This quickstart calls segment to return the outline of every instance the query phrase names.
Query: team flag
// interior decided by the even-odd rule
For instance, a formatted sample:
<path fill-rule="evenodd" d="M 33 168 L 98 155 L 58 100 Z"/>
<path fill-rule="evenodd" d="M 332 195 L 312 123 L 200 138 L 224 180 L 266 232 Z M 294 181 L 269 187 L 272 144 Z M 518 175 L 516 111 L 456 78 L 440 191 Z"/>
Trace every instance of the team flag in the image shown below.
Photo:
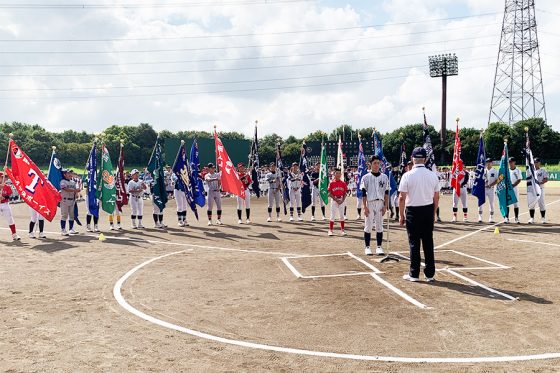
<path fill-rule="evenodd" d="M 164 173 L 164 166 L 163 141 L 158 134 L 153 151 L 148 164 L 147 169 L 152 175 L 153 179 L 152 196 L 154 204 L 162 211 L 163 211 L 166 205 L 168 198 L 165 186 Z"/>
<path fill-rule="evenodd" d="M 320 197 L 323 201 L 326 206 L 328 203 L 328 193 L 329 177 L 328 170 L 327 153 L 325 144 L 322 141 L 321 152 L 320 168 L 319 177 L 319 191 Z"/>
<path fill-rule="evenodd" d="M 496 193 L 498 197 L 499 201 L 499 206 L 503 217 L 506 217 L 507 213 L 507 207 L 518 202 L 517 198 L 514 192 L 509 170 L 508 165 L 508 150 L 507 143 L 504 143 L 504 148 L 500 164 L 498 179 L 496 186 Z"/>
<path fill-rule="evenodd" d="M 9 153 L 11 161 L 11 168 L 6 168 L 5 171 L 23 201 L 49 221 L 51 221 L 55 218 L 57 210 L 57 206 L 61 199 L 60 192 L 51 184 L 47 178 L 28 156 L 22 151 L 13 139 L 9 140 Z"/>
<path fill-rule="evenodd" d="M 252 190 L 256 195 L 259 199 L 261 194 L 260 187 L 260 166 L 258 150 L 257 123 L 255 125 L 255 129 L 254 136 L 251 147 L 251 151 L 249 157 L 249 167 L 251 171 L 252 185 Z"/>
<path fill-rule="evenodd" d="M 122 207 L 128 204 L 128 196 L 126 188 L 126 183 L 124 167 L 124 145 L 121 140 L 118 162 L 115 184 L 116 188 L 116 205 L 119 211 L 122 212 Z"/>
<path fill-rule="evenodd" d="M 407 161 L 406 147 L 404 141 L 401 146 L 401 152 L 399 168 L 399 178 L 398 183 L 400 183 L 400 180 L 406 171 L 407 167 L 408 159 Z"/>
<path fill-rule="evenodd" d="M 311 192 L 310 185 L 311 183 L 308 175 L 307 164 L 306 150 L 307 148 L 306 143 L 304 140 L 300 153 L 300 160 L 299 165 L 300 171 L 303 175 L 303 185 L 301 191 L 302 211 L 304 214 L 306 210 L 311 204 Z"/>
<path fill-rule="evenodd" d="M 459 121 L 457 120 L 456 130 L 455 137 L 454 151 L 452 167 L 451 174 L 451 187 L 454 189 L 457 196 L 460 196 L 461 192 L 461 184 L 465 176 L 464 169 L 464 165 L 461 159 L 461 144 L 459 134 Z"/>
<path fill-rule="evenodd" d="M 205 206 L 206 200 L 204 195 L 204 191 L 203 182 L 199 175 L 200 164 L 198 146 L 196 138 L 195 138 L 191 147 L 190 154 L 190 171 L 189 178 L 193 196 L 193 198 L 196 204 L 201 207 Z"/>
<path fill-rule="evenodd" d="M 197 220 L 198 218 L 197 206 L 193 196 L 190 176 L 188 176 L 192 174 L 192 171 L 188 169 L 190 168 L 190 162 L 187 161 L 185 141 L 181 139 L 181 144 L 178 151 L 175 161 L 173 165 L 173 172 L 177 178 L 176 182 L 177 188 L 185 193 L 186 199 Z"/>
<path fill-rule="evenodd" d="M 216 152 L 216 162 L 221 173 L 221 178 L 222 190 L 243 198 L 245 198 L 245 189 L 233 164 L 227 152 L 216 131 L 214 131 L 214 135 Z"/>
<path fill-rule="evenodd" d="M 98 181 L 96 197 L 101 203 L 101 209 L 111 215 L 115 212 L 116 196 L 115 177 L 113 171 L 112 163 L 109 154 L 108 150 L 104 144 L 102 148 L 101 165 L 100 170 L 101 176 Z"/>
<path fill-rule="evenodd" d="M 362 179 L 367 173 L 367 168 L 365 156 L 361 137 L 360 135 L 358 136 L 359 140 L 358 165 L 357 174 L 358 172 L 357 188 L 356 195 L 357 193 L 357 198 L 362 198 L 362 191 L 360 187 Z"/>
<path fill-rule="evenodd" d="M 60 183 L 63 177 L 62 174 L 62 166 L 60 161 L 56 153 L 56 147 L 53 146 L 53 148 L 50 162 L 47 176 L 50 183 L 59 191 L 60 189 Z"/>
<path fill-rule="evenodd" d="M 542 192 L 541 188 L 535 178 L 536 173 L 533 156 L 532 152 L 530 148 L 530 143 L 528 131 L 526 131 L 526 144 L 525 148 L 526 166 L 526 175 L 527 193 L 527 197 L 528 205 L 529 209 L 534 209 L 539 199 Z"/>
<path fill-rule="evenodd" d="M 472 190 L 472 195 L 478 197 L 478 206 L 482 206 L 486 200 L 484 175 L 485 171 L 486 158 L 484 141 L 483 139 L 483 135 L 481 132 L 479 142 L 479 147 L 477 159 L 477 165 L 475 173 L 475 177 Z"/>
<path fill-rule="evenodd" d="M 338 141 L 337 160 L 337 168 L 340 169 L 343 176 L 343 178 L 345 174 L 344 171 L 344 160 L 343 145 L 340 135 Z"/>
<path fill-rule="evenodd" d="M 435 172 L 437 168 L 435 161 L 435 156 L 434 154 L 430 136 L 429 134 L 429 130 L 425 112 L 425 108 L 423 108 L 423 136 L 424 144 L 423 146 L 427 153 L 427 157 L 425 165 L 426 168 Z"/>
<path fill-rule="evenodd" d="M 284 214 L 287 215 L 287 204 L 289 201 L 289 190 L 287 186 L 287 176 L 284 172 L 284 168 L 281 151 L 280 147 L 280 143 L 277 143 L 276 152 L 276 163 L 279 174 L 280 172 L 281 181 L 282 197 L 284 208 Z"/>
<path fill-rule="evenodd" d="M 391 165 L 384 156 L 382 144 L 382 140 L 378 137 L 378 132 L 374 130 L 373 137 L 373 153 L 380 158 L 380 172 L 386 174 L 390 182 L 390 196 L 397 191 L 397 184 L 392 172 L 391 171 Z"/>
<path fill-rule="evenodd" d="M 97 143 L 95 139 L 86 165 L 86 169 L 88 176 L 88 183 L 87 194 L 88 210 L 91 215 L 98 217 L 99 215 L 99 202 L 96 195 L 97 193 Z M 77 206 L 77 203 L 74 205 Z"/>

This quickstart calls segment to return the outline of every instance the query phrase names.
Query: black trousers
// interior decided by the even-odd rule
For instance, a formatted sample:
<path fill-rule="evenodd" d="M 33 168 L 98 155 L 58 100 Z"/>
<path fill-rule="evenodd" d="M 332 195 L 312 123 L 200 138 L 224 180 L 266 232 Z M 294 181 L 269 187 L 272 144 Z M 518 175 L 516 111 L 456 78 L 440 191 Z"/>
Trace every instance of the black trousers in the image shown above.
<path fill-rule="evenodd" d="M 426 277 L 433 277 L 435 273 L 434 246 L 433 240 L 434 218 L 434 204 L 430 205 L 413 207 L 406 207 L 406 225 L 410 249 L 410 256 L 411 262 L 409 276 L 418 278 L 420 274 L 421 261 L 420 244 L 422 244 L 424 254 L 425 268 L 424 273 Z"/>

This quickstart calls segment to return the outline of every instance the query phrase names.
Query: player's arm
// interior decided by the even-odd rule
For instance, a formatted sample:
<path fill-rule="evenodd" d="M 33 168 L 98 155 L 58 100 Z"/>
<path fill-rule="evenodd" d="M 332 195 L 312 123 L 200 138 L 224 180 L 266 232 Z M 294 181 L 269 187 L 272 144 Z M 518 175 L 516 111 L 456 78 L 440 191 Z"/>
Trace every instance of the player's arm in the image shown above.
<path fill-rule="evenodd" d="M 345 188 L 344 193 L 340 199 L 340 204 L 344 203 L 345 200 L 347 196 L 348 188 L 346 182 L 345 184 Z"/>
<path fill-rule="evenodd" d="M 548 173 L 545 171 L 544 170 L 543 177 L 543 181 L 539 184 L 543 185 L 547 183 L 548 181 Z"/>
<path fill-rule="evenodd" d="M 521 177 L 518 177 L 517 180 L 513 185 L 513 187 L 517 187 L 520 183 L 521 181 Z M 516 175 L 517 177 L 517 174 Z"/>
<path fill-rule="evenodd" d="M 405 210 L 405 203 L 407 195 L 407 192 L 401 190 L 400 192 L 399 190 L 399 209 L 400 215 L 399 222 L 401 226 L 404 226 L 406 213 Z"/>

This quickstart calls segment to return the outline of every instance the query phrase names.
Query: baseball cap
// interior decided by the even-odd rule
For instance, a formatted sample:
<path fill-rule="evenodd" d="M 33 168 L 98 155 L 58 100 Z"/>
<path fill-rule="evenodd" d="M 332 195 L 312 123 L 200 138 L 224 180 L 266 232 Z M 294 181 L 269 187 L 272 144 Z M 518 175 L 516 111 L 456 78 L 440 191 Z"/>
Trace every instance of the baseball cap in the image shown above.
<path fill-rule="evenodd" d="M 300 165 L 296 162 L 294 162 L 293 161 L 292 166 L 298 166 Z"/>
<path fill-rule="evenodd" d="M 207 166 L 209 168 L 214 168 L 215 167 L 213 163 L 208 163 Z"/>
<path fill-rule="evenodd" d="M 276 163 L 275 162 L 271 162 L 269 166 L 271 167 L 272 166 L 276 166 Z"/>
<path fill-rule="evenodd" d="M 243 162 L 241 162 L 237 164 L 238 169 L 240 167 L 244 167 L 245 166 Z"/>
<path fill-rule="evenodd" d="M 426 150 L 422 147 L 418 147 L 413 150 L 412 155 L 413 158 L 427 158 L 427 154 Z"/>
<path fill-rule="evenodd" d="M 487 158 L 486 161 L 486 163 L 491 163 L 494 161 L 490 158 Z"/>
<path fill-rule="evenodd" d="M 514 157 L 510 157 L 508 161 L 511 162 L 515 162 L 515 158 Z"/>
<path fill-rule="evenodd" d="M 536 163 L 540 163 L 541 162 L 540 158 L 536 157 L 535 159 L 534 157 L 534 162 Z"/>
<path fill-rule="evenodd" d="M 131 171 L 131 175 L 138 174 L 140 173 L 138 169 L 134 169 Z"/>

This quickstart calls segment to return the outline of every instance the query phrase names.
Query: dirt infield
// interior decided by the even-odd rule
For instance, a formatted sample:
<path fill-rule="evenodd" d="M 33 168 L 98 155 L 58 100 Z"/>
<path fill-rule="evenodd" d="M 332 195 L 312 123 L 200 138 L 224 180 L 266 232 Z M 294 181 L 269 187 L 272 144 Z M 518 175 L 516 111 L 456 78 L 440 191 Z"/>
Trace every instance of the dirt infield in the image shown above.
<path fill-rule="evenodd" d="M 27 239 L 28 209 L 22 205 L 13 206 L 22 241 L 8 244 L 9 231 L 0 229 L 0 318 L 0 370 L 5 371 L 320 371 L 560 371 L 560 288 L 558 284 L 558 264 L 560 260 L 560 190 L 547 190 L 548 225 L 498 225 L 499 235 L 491 224 L 476 224 L 476 199 L 469 197 L 471 223 L 451 223 L 450 195 L 442 196 L 442 217 L 446 222 L 436 226 L 435 239 L 438 246 L 436 283 L 407 283 L 400 278 L 408 269 L 406 231 L 391 223 L 389 249 L 404 257 L 400 262 L 383 263 L 363 255 L 362 223 L 355 220 L 354 199 L 349 200 L 347 236 L 327 237 L 327 223 L 306 221 L 301 223 L 266 223 L 265 201 L 253 200 L 251 225 L 238 225 L 232 198 L 225 203 L 225 226 L 207 228 L 205 217 L 197 224 L 189 213 L 190 228 L 177 227 L 173 200 L 166 211 L 167 232 L 150 228 L 141 232 L 132 230 L 125 216 L 123 232 L 110 232 L 104 215 L 100 224 L 108 240 L 98 241 L 98 234 L 84 234 L 61 238 L 57 222 L 47 223 L 48 240 Z M 527 212 L 524 195 L 520 211 Z M 146 227 L 154 226 L 146 219 Z"/>

